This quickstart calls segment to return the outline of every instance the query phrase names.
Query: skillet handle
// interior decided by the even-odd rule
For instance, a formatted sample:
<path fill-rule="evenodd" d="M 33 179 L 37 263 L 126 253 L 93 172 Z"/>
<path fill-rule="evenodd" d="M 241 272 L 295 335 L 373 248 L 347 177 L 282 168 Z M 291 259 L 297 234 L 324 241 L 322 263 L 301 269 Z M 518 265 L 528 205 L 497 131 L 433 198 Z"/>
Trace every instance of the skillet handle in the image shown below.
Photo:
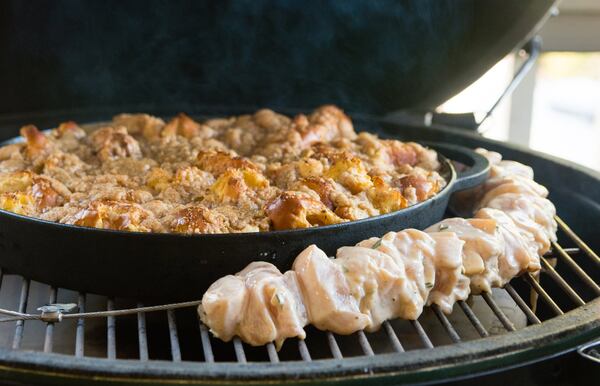
<path fill-rule="evenodd" d="M 472 188 L 483 183 L 488 177 L 490 169 L 490 163 L 485 157 L 469 148 L 457 145 L 443 143 L 427 142 L 425 145 L 432 148 L 448 158 L 460 162 L 469 168 L 459 172 L 457 170 L 457 177 L 455 182 L 451 188 L 453 193 L 459 191 Z"/>

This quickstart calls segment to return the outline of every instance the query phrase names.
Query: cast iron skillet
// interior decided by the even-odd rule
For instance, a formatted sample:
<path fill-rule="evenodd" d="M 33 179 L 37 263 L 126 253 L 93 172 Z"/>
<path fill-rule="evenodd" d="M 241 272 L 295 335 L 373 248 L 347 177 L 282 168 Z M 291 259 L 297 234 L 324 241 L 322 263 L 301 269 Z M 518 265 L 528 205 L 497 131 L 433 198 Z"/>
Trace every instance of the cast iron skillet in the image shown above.
<path fill-rule="evenodd" d="M 239 271 L 253 260 L 267 260 L 282 270 L 289 269 L 296 255 L 310 244 L 316 244 L 332 256 L 339 246 L 354 244 L 363 239 L 407 228 L 422 229 L 440 220 L 444 215 L 451 193 L 478 185 L 487 178 L 489 163 L 485 158 L 469 149 L 455 145 L 431 143 L 427 145 L 437 150 L 441 165 L 440 174 L 447 180 L 447 186 L 435 196 L 430 199 L 397 212 L 346 223 L 305 229 L 254 233 L 203 235 L 187 235 L 129 232 L 106 230 L 53 223 L 0 210 L 0 265 L 5 271 L 17 273 L 29 278 L 60 287 L 113 296 L 121 296 L 160 301 L 179 301 L 199 298 L 209 285 L 218 278 Z M 447 157 L 471 167 L 467 170 L 458 174 Z"/>

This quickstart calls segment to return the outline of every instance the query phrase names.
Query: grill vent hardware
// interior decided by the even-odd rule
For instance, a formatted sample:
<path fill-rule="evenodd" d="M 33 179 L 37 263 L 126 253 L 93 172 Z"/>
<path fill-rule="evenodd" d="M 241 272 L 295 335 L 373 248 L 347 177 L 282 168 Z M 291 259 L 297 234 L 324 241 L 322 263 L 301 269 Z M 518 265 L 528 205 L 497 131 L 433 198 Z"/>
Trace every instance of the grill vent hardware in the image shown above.
<path fill-rule="evenodd" d="M 70 319 L 77 322 L 71 325 L 75 339 L 72 354 L 76 357 L 86 356 L 86 347 L 102 346 L 107 359 L 135 359 L 142 363 L 155 359 L 169 359 L 174 362 L 184 361 L 245 363 L 256 361 L 279 363 L 292 360 L 311 361 L 315 359 L 340 359 L 351 356 L 373 356 L 385 352 L 401 353 L 416 348 L 434 349 L 438 345 L 488 337 L 494 334 L 482 320 L 481 305 L 485 306 L 505 334 L 524 326 L 514 321 L 506 307 L 502 306 L 499 294 L 512 299 L 529 324 L 539 324 L 548 319 L 585 304 L 600 295 L 600 287 L 580 266 L 575 259 L 589 259 L 593 268 L 600 268 L 600 258 L 558 217 L 558 226 L 576 248 L 564 248 L 555 242 L 551 252 L 542 258 L 542 274 L 541 281 L 528 274 L 521 276 L 521 280 L 515 280 L 493 294 L 482 294 L 480 305 L 467 301 L 459 301 L 452 315 L 447 316 L 434 304 L 419 320 L 402 322 L 413 327 L 401 329 L 397 326 L 402 321 L 386 321 L 379 332 L 368 334 L 361 331 L 350 336 L 341 336 L 307 327 L 307 340 L 288 340 L 280 353 L 272 343 L 260 348 L 249 347 L 236 338 L 231 343 L 225 343 L 211 337 L 207 327 L 200 322 L 189 325 L 190 314 L 178 321 L 176 311 L 195 308 L 201 301 L 148 306 L 138 303 L 132 308 L 115 309 L 116 299 L 105 299 L 105 310 L 86 312 L 87 295 L 80 292 L 77 297 L 77 303 L 57 303 L 58 288 L 50 288 L 48 296 L 49 305 L 37 308 L 38 313 L 26 313 L 32 281 L 22 277 L 17 310 L 0 309 L 0 313 L 7 316 L 1 322 L 15 322 L 12 349 L 20 350 L 27 330 L 25 322 L 46 323 L 43 342 L 38 351 L 53 352 L 56 345 L 66 343 L 55 340 L 55 331 Z M 159 352 L 151 346 L 156 340 L 156 330 L 148 324 L 152 314 L 166 314 L 166 337 Z M 87 341 L 86 320 L 103 320 L 104 338 L 99 344 L 96 338 Z M 534 312 L 522 296 L 533 290 L 540 300 L 539 308 Z M 118 332 L 124 319 L 137 319 L 135 324 L 136 334 Z M 596 342 L 578 350 L 583 355 L 598 361 Z M 442 339 L 427 332 L 437 318 L 438 328 L 446 334 Z M 197 336 L 196 352 L 189 353 L 189 345 L 182 347 L 191 335 Z M 456 324 L 457 312 L 471 328 L 471 335 L 465 333 L 464 328 Z M 561 291 L 570 304 L 551 297 L 554 291 Z M 556 268 L 551 262 L 552 257 L 557 259 Z M 4 276 L 0 270 L 0 286 Z M 591 264 L 582 260 L 580 264 Z M 97 332 L 97 325 L 92 328 Z"/>

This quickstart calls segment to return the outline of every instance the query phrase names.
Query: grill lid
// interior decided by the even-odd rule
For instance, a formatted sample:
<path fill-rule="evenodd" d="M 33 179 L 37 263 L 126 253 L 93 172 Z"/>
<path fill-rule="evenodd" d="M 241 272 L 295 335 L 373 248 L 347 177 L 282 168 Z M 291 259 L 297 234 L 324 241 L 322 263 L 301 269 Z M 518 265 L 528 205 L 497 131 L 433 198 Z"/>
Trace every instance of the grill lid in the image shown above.
<path fill-rule="evenodd" d="M 335 103 L 353 112 L 379 114 L 409 108 L 432 109 L 467 86 L 506 54 L 523 43 L 545 19 L 555 0 L 434 1 L 333 2 L 261 1 L 187 2 L 126 2 L 78 3 L 59 1 L 43 3 L 35 7 L 13 0 L 0 4 L 0 53 L 0 80 L 5 91 L 0 96 L 0 114 L 38 110 L 145 104 L 148 111 L 158 106 L 190 111 L 197 105 L 235 105 L 310 108 L 323 103 Z"/>

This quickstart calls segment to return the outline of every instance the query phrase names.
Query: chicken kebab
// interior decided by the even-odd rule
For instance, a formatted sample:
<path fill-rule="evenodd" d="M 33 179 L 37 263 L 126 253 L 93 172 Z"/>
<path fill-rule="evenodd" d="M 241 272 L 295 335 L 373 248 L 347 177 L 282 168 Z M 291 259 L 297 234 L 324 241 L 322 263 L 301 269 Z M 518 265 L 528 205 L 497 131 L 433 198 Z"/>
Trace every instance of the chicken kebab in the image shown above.
<path fill-rule="evenodd" d="M 459 198 L 474 213 L 473 218 L 448 218 L 423 230 L 407 229 L 364 240 L 353 246 L 345 246 L 338 249 L 335 258 L 330 258 L 315 245 L 310 245 L 296 257 L 291 270 L 282 273 L 271 263 L 254 261 L 238 274 L 225 276 L 211 285 L 204 295 L 197 312 L 213 334 L 226 342 L 236 336 L 246 343 L 256 346 L 274 342 L 279 349 L 286 338 L 305 338 L 304 326 L 311 324 L 319 329 L 341 334 L 350 334 L 360 330 L 375 331 L 387 320 L 397 318 L 416 320 L 426 305 L 437 305 L 444 313 L 450 313 L 456 301 L 464 300 L 472 293 L 490 292 L 493 287 L 502 287 L 520 273 L 540 271 L 540 256 L 547 252 L 556 237 L 555 207 L 547 198 L 548 190 L 535 182 L 531 168 L 518 162 L 503 160 L 500 154 L 482 149 L 476 149 L 492 163 L 490 177 L 482 186 L 462 194 Z"/>

